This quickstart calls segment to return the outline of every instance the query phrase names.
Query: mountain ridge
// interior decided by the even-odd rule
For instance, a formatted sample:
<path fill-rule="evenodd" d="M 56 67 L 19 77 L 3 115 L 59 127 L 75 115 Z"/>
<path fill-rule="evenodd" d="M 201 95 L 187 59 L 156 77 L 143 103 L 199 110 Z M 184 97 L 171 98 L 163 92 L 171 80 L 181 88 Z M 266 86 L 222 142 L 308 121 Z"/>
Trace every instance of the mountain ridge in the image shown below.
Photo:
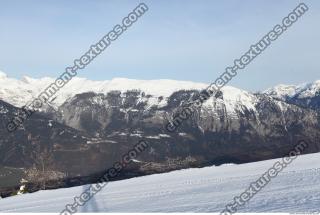
<path fill-rule="evenodd" d="M 56 109 L 69 99 L 70 99 L 78 94 L 90 92 L 106 94 L 113 91 L 119 91 L 122 93 L 135 90 L 140 91 L 154 98 L 152 102 L 156 104 L 159 97 L 163 97 L 166 99 L 175 92 L 185 90 L 204 90 L 209 84 L 187 81 L 179 81 L 167 79 L 149 80 L 142 80 L 122 78 L 114 78 L 110 80 L 94 81 L 85 78 L 75 77 L 64 87 L 57 92 L 50 104 L 54 108 Z M 47 87 L 52 83 L 54 83 L 55 78 L 45 77 L 38 79 L 32 78 L 24 75 L 21 80 L 10 78 L 3 72 L 0 71 L 0 99 L 4 100 L 17 107 L 22 107 L 34 99 Z M 285 101 L 289 98 L 299 95 L 299 98 L 305 98 L 308 94 L 311 98 L 318 91 L 320 95 L 320 79 L 314 82 L 297 85 L 278 85 L 261 92 L 266 95 Z M 221 89 L 224 94 L 226 99 L 233 102 L 239 100 L 248 99 L 247 95 L 257 94 L 259 92 L 251 92 L 230 86 L 226 86 Z M 207 103 L 203 105 L 209 105 Z"/>
<path fill-rule="evenodd" d="M 243 163 L 282 157 L 301 140 L 308 142 L 310 147 L 303 153 L 320 152 L 320 116 L 319 112 L 320 102 L 318 95 L 306 99 L 294 97 L 282 100 L 267 93 L 252 93 L 229 86 L 223 87 L 219 93 L 209 99 L 200 107 L 174 132 L 167 131 L 165 125 L 170 121 L 185 107 L 199 96 L 201 92 L 207 85 L 203 84 L 199 85 L 180 83 L 182 87 L 177 89 L 177 85 L 163 91 L 164 95 L 156 88 L 161 86 L 160 81 L 156 87 L 146 81 L 118 79 L 112 82 L 114 87 L 107 86 L 110 82 L 97 82 L 76 78 L 74 84 L 70 83 L 62 89 L 62 95 L 58 93 L 54 103 L 43 107 L 18 127 L 16 131 L 9 134 L 6 128 L 6 123 L 23 110 L 9 103 L 20 102 L 31 98 L 51 81 L 45 78 L 39 85 L 34 84 L 35 79 L 26 78 L 22 81 L 13 80 L 15 84 L 10 85 L 5 75 L 0 75 L 0 115 L 2 122 L 0 129 L 0 151 L 6 159 L 0 159 L 0 166 L 28 169 L 37 162 L 30 156 L 37 145 L 42 146 L 36 149 L 40 153 L 46 150 L 53 156 L 54 170 L 65 173 L 70 177 L 80 177 L 83 182 L 75 183 L 67 180 L 67 184 L 80 184 L 89 181 L 94 184 L 95 179 L 92 175 L 102 171 L 130 149 L 132 145 L 140 140 L 146 140 L 150 148 L 140 155 L 138 162 L 128 169 L 123 178 L 162 172 L 191 167 L 198 167 L 228 163 Z M 152 96 L 150 91 L 137 90 L 138 83 L 145 87 L 154 87 L 157 92 Z M 194 89 L 189 87 L 198 85 L 199 89 Z M 178 83 L 166 80 L 167 84 Z M 20 86 L 23 81 L 28 83 Z M 8 90 L 13 93 L 8 96 Z"/>

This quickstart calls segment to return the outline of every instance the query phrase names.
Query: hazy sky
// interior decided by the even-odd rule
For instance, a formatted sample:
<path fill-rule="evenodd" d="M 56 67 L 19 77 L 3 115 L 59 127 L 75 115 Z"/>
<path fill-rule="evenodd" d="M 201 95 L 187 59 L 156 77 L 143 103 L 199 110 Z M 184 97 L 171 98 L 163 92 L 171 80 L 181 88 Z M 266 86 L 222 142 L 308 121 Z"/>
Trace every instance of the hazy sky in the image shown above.
<path fill-rule="evenodd" d="M 138 79 L 165 79 L 186 80 L 209 83 L 217 78 L 227 66 L 232 65 L 234 59 L 239 57 L 249 49 L 250 45 L 256 43 L 275 25 L 281 23 L 282 19 L 298 5 L 300 1 L 290 0 L 274 1 L 232 0 L 227 1 L 201 0 L 146 0 L 149 10 L 146 14 L 90 64 L 86 69 L 79 72 L 79 76 L 94 80 L 107 80 L 117 77 L 122 77 Z M 12 77 L 20 78 L 24 75 L 38 78 L 45 76 L 57 77 L 64 71 L 65 67 L 72 65 L 74 59 L 79 57 L 92 45 L 108 32 L 141 2 L 133 0 L 122 1 L 116 0 L 112 1 L 106 0 L 66 1 L 0 0 L 0 24 L 1 28 L 0 39 L 0 69 Z M 319 79 L 320 42 L 320 0 L 307 1 L 309 11 L 273 43 L 263 54 L 258 57 L 229 84 L 248 90 L 261 90 L 280 83 L 293 84 L 312 81 Z"/>

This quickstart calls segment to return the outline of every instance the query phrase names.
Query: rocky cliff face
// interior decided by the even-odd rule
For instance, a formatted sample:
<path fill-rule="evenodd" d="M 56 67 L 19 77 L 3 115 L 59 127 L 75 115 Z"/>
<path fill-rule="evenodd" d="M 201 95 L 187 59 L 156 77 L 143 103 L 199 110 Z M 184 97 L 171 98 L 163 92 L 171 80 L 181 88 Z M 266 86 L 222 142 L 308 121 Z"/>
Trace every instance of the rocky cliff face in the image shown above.
<path fill-rule="evenodd" d="M 183 122 L 176 132 L 168 132 L 165 128 L 166 123 L 174 117 L 174 113 L 178 112 L 184 104 L 199 95 L 199 91 L 194 90 L 186 91 L 178 91 L 169 96 L 164 105 L 149 105 L 151 96 L 139 91 L 129 91 L 125 93 L 111 92 L 106 95 L 92 93 L 80 94 L 65 102 L 59 109 L 56 116 L 59 122 L 74 128 L 88 133 L 99 138 L 118 137 L 140 137 L 157 144 L 155 154 L 149 158 L 164 161 L 166 157 L 171 158 L 192 156 L 201 157 L 201 162 L 248 162 L 256 160 L 273 158 L 281 156 L 302 138 L 311 142 L 310 151 L 318 151 L 317 137 L 320 130 L 317 112 L 312 109 L 308 109 L 277 100 L 269 96 L 261 94 L 252 94 L 228 87 L 222 91 L 218 97 L 211 98 L 198 110 L 192 116 L 189 120 Z M 161 98 L 158 99 L 161 104 Z M 232 99 L 229 94 L 233 95 Z"/>
<path fill-rule="evenodd" d="M 146 81 L 130 81 L 124 79 L 96 84 L 88 82 L 94 92 L 79 90 L 78 94 L 74 92 L 80 84 L 85 85 L 85 79 L 78 79 L 71 83 L 71 87 L 57 95 L 62 95 L 39 112 L 35 114 L 13 133 L 8 133 L 5 127 L 7 122 L 21 110 L 9 103 L 19 106 L 26 97 L 34 97 L 36 90 L 42 86 L 47 79 L 36 80 L 30 78 L 24 81 L 35 85 L 28 91 L 23 92 L 27 95 L 12 94 L 4 84 L 0 88 L 0 95 L 5 94 L 0 102 L 0 115 L 2 119 L 0 130 L 0 165 L 9 167 L 30 168 L 35 163 L 34 152 L 49 151 L 52 155 L 52 168 L 71 177 L 86 176 L 104 171 L 142 139 L 148 142 L 149 148 L 139 156 L 137 161 L 128 168 L 126 173 L 122 177 L 168 171 L 174 169 L 234 162 L 239 163 L 268 159 L 284 156 L 302 139 L 308 142 L 309 146 L 305 153 L 320 152 L 319 94 L 317 82 L 299 90 L 293 87 L 277 87 L 262 93 L 253 94 L 233 87 L 224 87 L 221 92 L 207 101 L 187 120 L 174 132 L 166 131 L 165 126 L 181 109 L 198 96 L 201 89 L 205 88 L 205 84 L 198 84 L 187 82 L 183 83 L 165 80 L 155 81 L 150 84 Z M 160 90 L 160 86 L 168 88 Z M 28 89 L 28 85 L 22 85 Z"/>

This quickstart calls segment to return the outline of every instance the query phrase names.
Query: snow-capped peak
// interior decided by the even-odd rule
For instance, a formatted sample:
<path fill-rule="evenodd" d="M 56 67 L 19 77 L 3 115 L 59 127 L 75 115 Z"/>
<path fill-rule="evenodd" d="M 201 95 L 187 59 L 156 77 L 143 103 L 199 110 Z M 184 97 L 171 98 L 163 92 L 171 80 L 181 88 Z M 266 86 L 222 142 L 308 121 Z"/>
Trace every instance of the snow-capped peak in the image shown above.
<path fill-rule="evenodd" d="M 33 79 L 33 78 L 27 76 L 23 76 L 21 80 L 23 82 L 27 84 L 30 84 L 36 81 L 37 81 L 37 79 Z"/>
<path fill-rule="evenodd" d="M 314 97 L 319 91 L 320 93 L 320 80 L 318 80 L 311 83 L 305 83 L 297 85 L 278 85 L 272 88 L 270 88 L 263 92 L 264 93 L 273 97 L 276 98 L 284 100 L 287 98 L 294 98 L 292 97 L 303 98 Z"/>
<path fill-rule="evenodd" d="M 282 85 L 278 85 L 272 88 L 270 88 L 264 91 L 263 93 L 264 93 L 279 99 L 285 99 L 285 97 L 291 97 L 295 95 L 297 91 L 297 86 L 293 85 L 286 85 L 280 84 Z"/>
<path fill-rule="evenodd" d="M 0 72 L 0 79 L 6 79 L 7 78 L 7 74 L 1 71 Z"/>
<path fill-rule="evenodd" d="M 298 85 L 298 90 L 297 94 L 298 98 L 306 98 L 315 96 L 320 90 L 320 80 L 317 80 L 317 81 L 299 86 Z"/>

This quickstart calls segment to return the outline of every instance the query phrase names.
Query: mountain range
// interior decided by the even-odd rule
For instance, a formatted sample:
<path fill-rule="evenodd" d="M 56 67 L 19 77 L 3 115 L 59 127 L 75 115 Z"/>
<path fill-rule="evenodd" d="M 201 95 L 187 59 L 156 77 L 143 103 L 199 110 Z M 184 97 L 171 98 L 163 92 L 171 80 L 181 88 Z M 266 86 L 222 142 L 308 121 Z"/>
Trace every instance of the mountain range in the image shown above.
<path fill-rule="evenodd" d="M 205 102 L 192 116 L 189 120 L 183 122 L 176 132 L 169 132 L 164 127 L 187 104 L 198 97 L 207 84 L 172 80 L 135 80 L 120 78 L 104 81 L 94 81 L 76 77 L 57 93 L 54 98 L 23 123 L 15 132 L 9 133 L 6 129 L 6 124 L 21 111 L 21 108 L 29 102 L 56 79 L 50 78 L 36 79 L 24 76 L 21 80 L 10 78 L 4 73 L 0 71 L 0 114 L 2 121 L 0 129 L 0 166 L 9 173 L 0 175 L 3 181 L 0 185 L 1 194 L 5 197 L 23 176 L 24 172 L 39 163 L 35 154 L 47 153 L 50 158 L 47 167 L 64 174 L 63 183 L 52 183 L 51 188 L 59 186 L 71 186 L 95 181 L 97 177 L 142 139 L 148 142 L 149 148 L 130 164 L 118 179 L 185 168 L 232 163 L 243 163 L 283 157 L 301 140 L 307 141 L 309 146 L 305 153 L 320 152 L 320 81 L 298 85 L 280 85 L 261 92 L 253 93 L 229 86 L 223 87 L 219 93 Z"/>

